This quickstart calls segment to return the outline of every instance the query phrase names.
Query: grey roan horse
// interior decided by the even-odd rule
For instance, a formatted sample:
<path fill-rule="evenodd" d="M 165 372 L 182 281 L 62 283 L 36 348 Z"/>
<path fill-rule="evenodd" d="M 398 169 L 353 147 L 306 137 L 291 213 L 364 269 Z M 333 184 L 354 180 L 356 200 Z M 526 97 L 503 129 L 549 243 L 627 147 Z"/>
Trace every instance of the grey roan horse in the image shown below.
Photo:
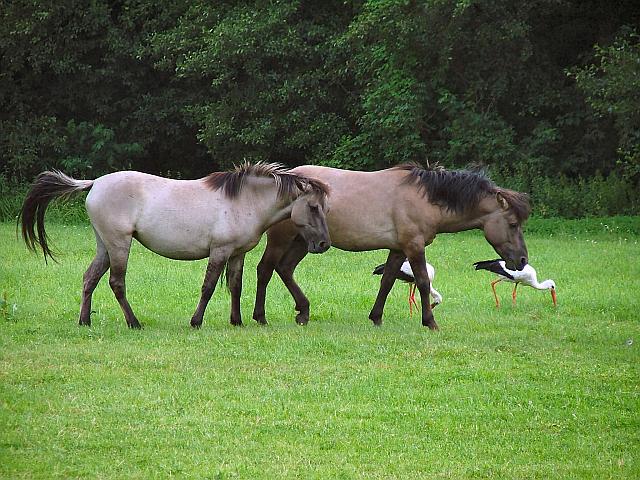
<path fill-rule="evenodd" d="M 390 250 L 377 298 L 369 317 L 377 325 L 381 324 L 384 305 L 397 273 L 405 258 L 409 259 L 422 300 L 422 324 L 432 329 L 437 329 L 429 301 L 430 283 L 425 264 L 424 248 L 431 243 L 438 233 L 482 228 L 486 239 L 511 269 L 522 269 L 529 259 L 521 228 L 531 211 L 526 195 L 497 186 L 481 172 L 464 170 L 448 171 L 438 167 L 426 169 L 416 164 L 404 164 L 390 169 L 374 172 L 351 171 L 315 166 L 296 167 L 293 171 L 324 182 L 330 189 L 330 208 L 327 218 L 332 244 L 336 247 L 346 251 Z M 298 314 L 295 321 L 303 325 L 309 320 L 309 302 L 293 278 L 295 268 L 307 253 L 297 228 L 291 222 L 283 221 L 269 229 L 266 249 L 258 266 L 258 283 L 253 318 L 260 323 L 266 323 L 265 310 L 266 288 L 275 269 L 294 298 Z"/>
<path fill-rule="evenodd" d="M 199 180 L 174 180 L 132 171 L 115 172 L 93 180 L 76 180 L 58 171 L 41 173 L 36 179 L 24 202 L 21 212 L 23 239 L 33 252 L 40 245 L 46 259 L 53 256 L 48 244 L 44 223 L 45 210 L 52 199 L 81 191 L 89 191 L 86 201 L 86 208 L 95 233 L 97 246 L 96 255 L 83 277 L 83 289 L 79 324 L 90 325 L 92 293 L 102 276 L 110 269 L 109 283 L 124 313 L 128 326 L 135 329 L 141 327 L 126 298 L 125 277 L 132 237 L 157 254 L 170 258 L 184 260 L 209 259 L 200 300 L 191 321 L 192 327 L 200 327 L 207 306 L 223 268 L 227 264 L 227 282 L 232 295 L 231 324 L 241 325 L 240 301 L 244 255 L 258 243 L 263 232 L 276 223 L 289 218 L 304 239 L 306 252 L 320 253 L 329 248 L 330 242 L 325 217 L 327 187 L 320 181 L 291 172 L 276 164 L 243 164 L 229 172 L 217 172 Z"/>

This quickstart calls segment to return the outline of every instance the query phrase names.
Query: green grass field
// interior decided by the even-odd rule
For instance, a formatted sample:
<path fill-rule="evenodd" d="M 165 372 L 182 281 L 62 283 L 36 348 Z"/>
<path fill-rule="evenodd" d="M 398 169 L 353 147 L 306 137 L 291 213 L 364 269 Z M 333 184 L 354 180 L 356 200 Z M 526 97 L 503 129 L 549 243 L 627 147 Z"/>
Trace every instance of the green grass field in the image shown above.
<path fill-rule="evenodd" d="M 520 287 L 518 306 L 511 307 L 509 284 L 498 285 L 504 307 L 495 309 L 487 272 L 474 272 L 472 262 L 496 257 L 479 232 L 439 236 L 426 254 L 437 270 L 435 284 L 445 301 L 434 311 L 441 330 L 435 333 L 422 328 L 418 317 L 409 318 L 406 285 L 396 284 L 389 298 L 382 328 L 375 328 L 367 318 L 380 280 L 369 273 L 385 259 L 385 252 L 347 253 L 336 250 L 307 258 L 296 274 L 312 303 L 309 326 L 296 326 L 292 300 L 277 278 L 268 291 L 268 328 L 251 321 L 256 267 L 263 244 L 248 255 L 242 304 L 245 329 L 229 326 L 229 295 L 222 288 L 213 295 L 202 330 L 193 331 L 188 324 L 198 299 L 205 263 L 168 261 L 134 244 L 127 280 L 130 303 L 146 328 L 130 332 L 104 277 L 95 294 L 92 328 L 77 326 L 82 275 L 94 252 L 93 233 L 88 225 L 49 224 L 51 243 L 61 252 L 60 263 L 45 265 L 41 256 L 30 254 L 16 238 L 14 224 L 0 223 L 0 478 L 268 478 L 528 478 L 640 478 L 640 217 L 609 222 L 531 221 L 526 237 L 532 262 L 542 279 L 553 278 L 558 286 L 559 307 L 554 310 L 549 293 Z"/>

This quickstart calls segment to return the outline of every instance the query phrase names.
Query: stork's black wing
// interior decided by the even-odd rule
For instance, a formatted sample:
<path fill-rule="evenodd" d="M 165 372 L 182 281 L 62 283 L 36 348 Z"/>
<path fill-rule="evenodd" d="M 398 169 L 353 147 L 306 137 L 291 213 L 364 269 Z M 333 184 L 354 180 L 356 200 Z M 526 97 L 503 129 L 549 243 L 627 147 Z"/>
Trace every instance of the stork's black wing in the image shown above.
<path fill-rule="evenodd" d="M 496 259 L 494 260 L 483 261 L 475 262 L 474 265 L 476 270 L 487 270 L 510 279 L 512 280 L 515 278 L 503 269 L 500 263 L 500 259 Z"/>
<path fill-rule="evenodd" d="M 375 275 L 381 275 L 385 272 L 384 271 L 385 264 L 381 264 L 377 266 L 376 266 L 373 271 L 372 274 Z"/>

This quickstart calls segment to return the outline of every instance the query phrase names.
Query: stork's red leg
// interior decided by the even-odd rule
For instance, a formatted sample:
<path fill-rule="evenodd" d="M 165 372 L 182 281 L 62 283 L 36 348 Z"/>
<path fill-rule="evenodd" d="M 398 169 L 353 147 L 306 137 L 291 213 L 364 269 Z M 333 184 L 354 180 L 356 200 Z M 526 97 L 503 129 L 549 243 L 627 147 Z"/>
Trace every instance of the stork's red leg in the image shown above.
<path fill-rule="evenodd" d="M 409 290 L 408 301 L 410 309 L 410 317 L 412 317 L 413 309 L 413 297 L 412 284 L 410 283 L 408 284 Z"/>
<path fill-rule="evenodd" d="M 491 281 L 491 285 L 493 292 L 496 304 L 496 308 L 498 308 L 500 307 L 500 303 L 498 298 L 495 286 L 497 283 L 501 282 L 502 279 L 499 278 L 492 282 Z"/>
<path fill-rule="evenodd" d="M 519 283 L 515 283 L 514 286 L 514 288 L 512 294 L 512 303 L 515 307 L 516 303 L 516 292 L 518 284 Z"/>
<path fill-rule="evenodd" d="M 412 311 L 414 304 L 418 309 L 418 305 L 417 302 L 415 298 L 416 285 L 414 284 L 409 283 L 409 296 L 408 300 L 410 308 L 410 314 L 412 317 Z"/>

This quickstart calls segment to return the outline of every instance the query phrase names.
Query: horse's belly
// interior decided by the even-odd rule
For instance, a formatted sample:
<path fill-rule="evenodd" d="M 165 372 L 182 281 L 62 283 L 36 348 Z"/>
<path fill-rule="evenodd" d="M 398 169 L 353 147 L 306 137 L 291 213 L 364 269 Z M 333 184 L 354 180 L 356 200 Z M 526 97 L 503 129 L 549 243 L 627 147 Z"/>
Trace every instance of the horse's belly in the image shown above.
<path fill-rule="evenodd" d="M 182 232 L 175 231 L 169 235 L 165 234 L 159 235 L 157 233 L 145 231 L 136 231 L 134 236 L 143 246 L 156 253 L 165 257 L 178 260 L 196 260 L 208 257 L 210 252 L 210 246 L 208 237 L 204 238 L 195 232 L 184 231 Z"/>
<path fill-rule="evenodd" d="M 394 250 L 401 249 L 401 247 L 392 235 L 365 237 L 367 236 L 353 237 L 346 235 L 335 235 L 334 239 L 334 232 L 330 232 L 331 236 L 332 246 L 339 249 L 347 251 L 367 251 L 383 249 L 387 249 Z"/>
<path fill-rule="evenodd" d="M 349 216 L 344 214 L 344 212 L 332 209 L 327 217 L 328 224 L 332 245 L 337 248 L 349 251 L 367 251 L 381 249 L 395 249 L 399 248 L 395 226 L 390 221 L 390 217 L 382 218 L 366 218 Z"/>

